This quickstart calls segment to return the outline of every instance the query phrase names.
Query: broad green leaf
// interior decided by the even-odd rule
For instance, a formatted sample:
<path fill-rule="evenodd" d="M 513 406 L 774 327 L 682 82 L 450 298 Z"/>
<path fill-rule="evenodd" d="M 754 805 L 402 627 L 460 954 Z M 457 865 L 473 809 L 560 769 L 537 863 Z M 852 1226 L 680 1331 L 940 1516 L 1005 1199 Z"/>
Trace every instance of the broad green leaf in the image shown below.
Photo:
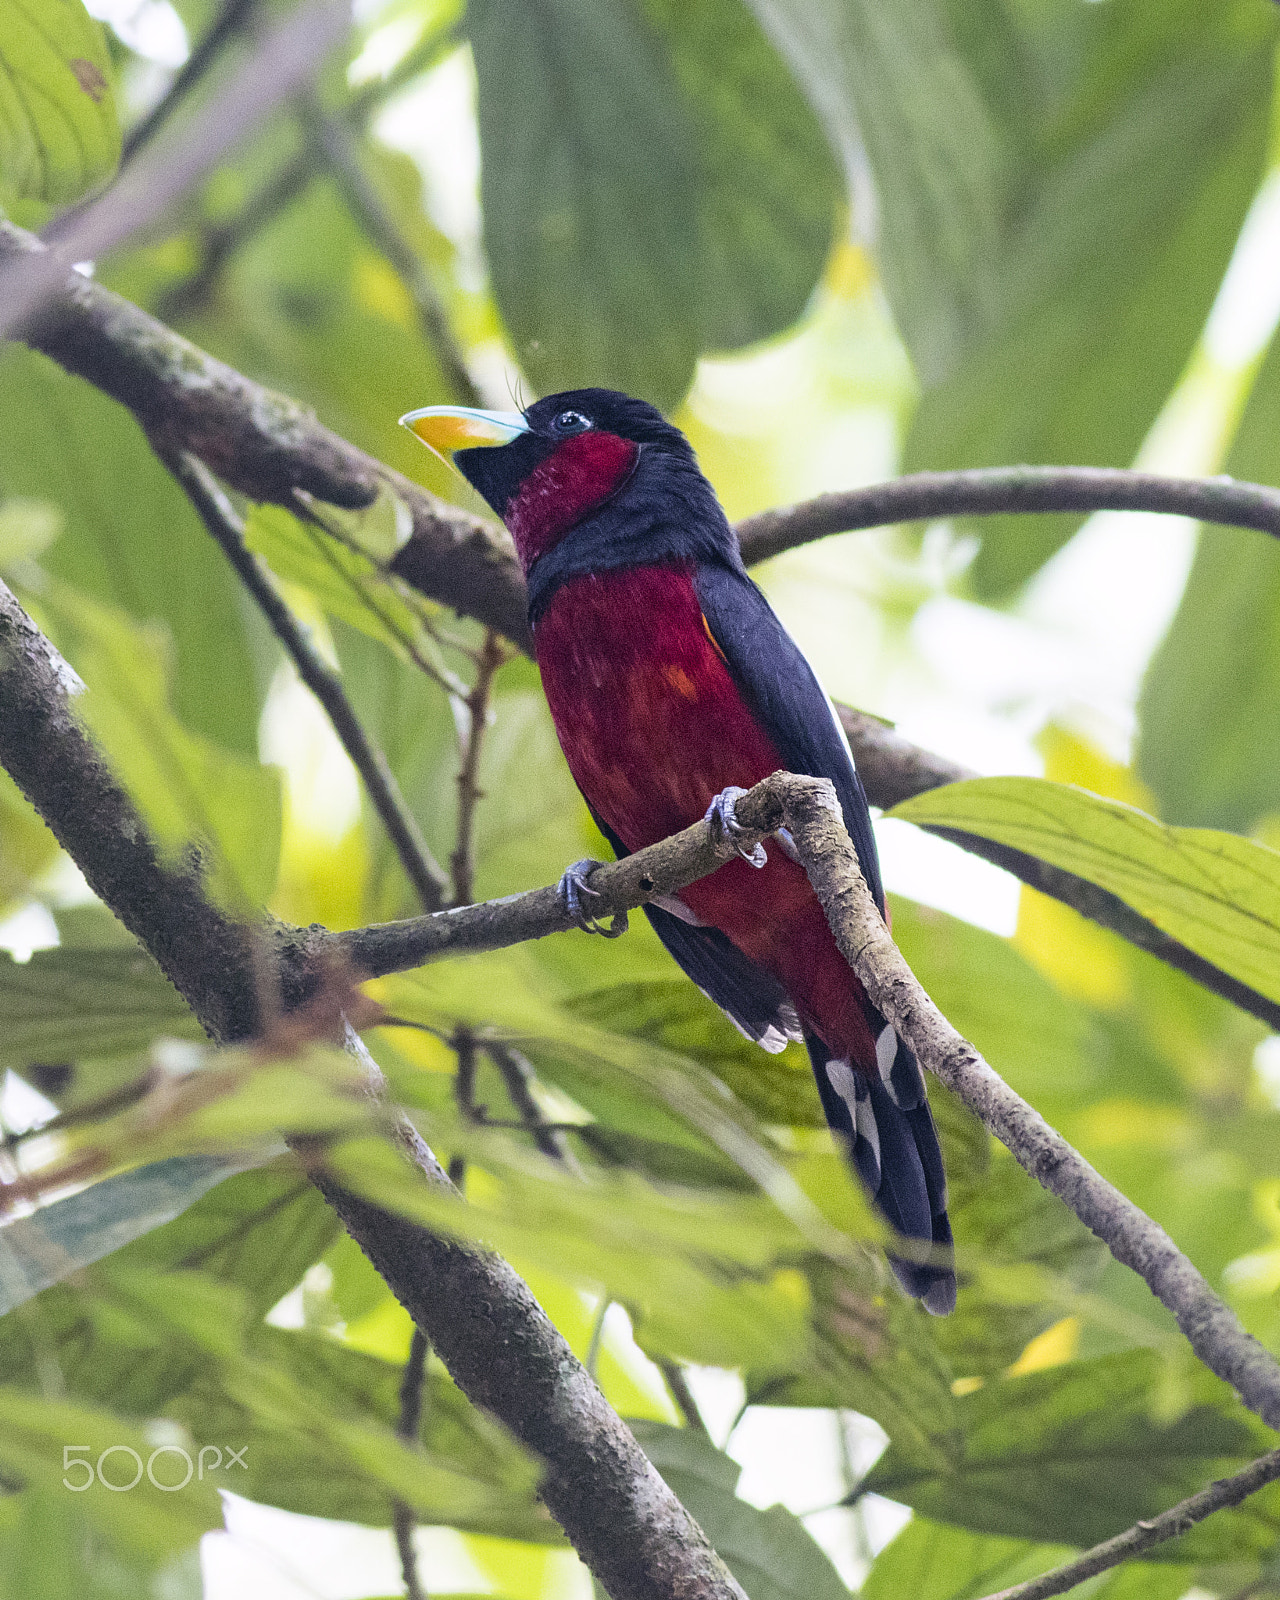
<path fill-rule="evenodd" d="M 61 514 L 64 529 L 42 558 L 43 566 L 79 589 L 127 610 L 138 622 L 157 618 L 171 629 L 174 647 L 174 704 L 186 726 L 246 755 L 256 755 L 258 714 L 274 661 L 267 646 L 254 654 L 266 631 L 245 605 L 234 575 L 178 485 L 160 464 L 137 424 L 124 408 L 35 352 L 11 345 L 0 356 L 0 482 L 6 495 L 19 494 L 53 503 Z"/>
<path fill-rule="evenodd" d="M 1070 1559 L 1076 1552 L 1064 1546 L 976 1533 L 916 1516 L 877 1557 L 860 1594 L 862 1600 L 897 1600 L 908 1594 L 915 1600 L 975 1600 L 1029 1579 Z M 1071 1591 L 1076 1596 L 1090 1600 L 1177 1600 L 1190 1589 L 1194 1569 L 1171 1564 L 1156 1566 L 1143 1562 L 1131 1562 Z"/>
<path fill-rule="evenodd" d="M 173 1395 L 189 1387 L 200 1365 L 186 1346 L 177 1345 L 155 1318 L 121 1313 L 117 1281 L 134 1282 L 139 1274 L 202 1273 L 207 1281 L 225 1283 L 228 1291 L 215 1323 L 263 1314 L 294 1286 L 335 1236 L 335 1216 L 290 1159 L 228 1179 L 172 1221 L 133 1241 L 74 1281 L 49 1288 L 17 1315 L 0 1320 L 0 1382 L 31 1382 L 52 1373 L 67 1392 L 141 1416 L 157 1415 Z"/>
<path fill-rule="evenodd" d="M 1280 811 L 1280 552 L 1275 539 L 1251 530 L 1207 526 L 1202 529 L 1194 564 L 1177 614 L 1147 671 L 1139 708 L 1138 770 L 1159 800 L 1161 814 L 1172 822 L 1247 831 L 1266 813 Z M 1236 478 L 1280 484 L 1280 339 L 1276 337 L 1258 374 L 1224 470 Z"/>
<path fill-rule="evenodd" d="M 954 1314 L 936 1329 L 938 1344 L 959 1376 L 992 1376 L 1014 1363 L 1028 1342 L 1057 1322 L 1070 1307 L 1043 1296 L 1039 1272 L 1026 1273 L 1027 1294 L 1016 1295 L 1017 1267 L 1045 1268 L 1064 1291 L 1094 1289 L 1108 1260 L 1107 1250 L 1060 1201 L 1043 1189 L 1010 1158 L 1002 1156 L 992 1164 L 984 1180 L 951 1206 L 952 1223 L 960 1245 L 962 1265 L 976 1259 L 980 1269 L 967 1277 Z M 1004 1269 L 995 1274 L 981 1267 Z"/>
<path fill-rule="evenodd" d="M 763 1511 L 736 1497 L 735 1491 L 741 1468 L 699 1433 L 654 1422 L 633 1420 L 630 1424 L 644 1450 L 667 1483 L 701 1527 L 751 1600 L 847 1600 L 848 1591 L 828 1558 L 794 1515 L 778 1504 Z"/>
<path fill-rule="evenodd" d="M 1089 1098 L 1097 1095 L 1108 1062 L 1105 1041 L 1098 1036 L 1097 1024 L 1085 1007 L 1066 998 L 1006 940 L 938 911 L 891 896 L 893 938 L 942 1012 L 1022 1094 L 1042 1108 L 1066 1095 Z"/>
<path fill-rule="evenodd" d="M 226 1180 L 169 1223 L 129 1245 L 99 1270 L 109 1273 L 117 1266 L 127 1270 L 194 1270 L 236 1286 L 253 1314 L 262 1315 L 301 1279 L 307 1268 L 321 1256 L 341 1229 L 335 1215 L 291 1155 Z"/>
<path fill-rule="evenodd" d="M 13 902 L 28 898 L 41 875 L 58 859 L 59 849 L 56 839 L 23 795 L 7 772 L 0 770 L 0 917 Z"/>
<path fill-rule="evenodd" d="M 251 1349 L 260 1372 L 273 1374 L 273 1405 L 256 1408 L 244 1387 L 200 1380 L 170 1408 L 203 1438 L 237 1426 L 232 1417 L 239 1410 L 237 1437 L 249 1439 L 249 1472 L 240 1489 L 254 1500 L 303 1514 L 386 1527 L 389 1517 L 387 1466 L 379 1465 L 382 1438 L 389 1440 L 399 1419 L 401 1367 L 348 1348 L 326 1335 L 265 1327 L 252 1336 Z M 538 1474 L 530 1459 L 499 1425 L 471 1406 L 437 1362 L 431 1362 L 424 1387 L 417 1501 L 422 1519 L 538 1542 L 560 1543 L 560 1532 L 531 1496 Z M 316 1431 L 307 1407 L 364 1430 L 361 1436 L 344 1431 L 342 1443 L 361 1441 L 352 1458 L 307 1448 L 300 1434 Z M 291 1416 L 273 1415 L 285 1393 L 290 1395 Z"/>
<path fill-rule="evenodd" d="M 831 146 L 843 156 L 855 201 L 855 225 L 876 238 L 884 287 L 921 378 L 928 384 L 944 377 L 987 319 L 998 240 L 1002 189 L 1001 155 L 987 111 L 952 39 L 943 7 L 934 0 L 902 0 L 889 7 L 867 0 L 749 0 L 824 124 Z M 875 185 L 875 221 L 861 214 L 862 165 L 869 162 Z"/>
<path fill-rule="evenodd" d="M 397 652 L 376 641 L 368 632 L 335 622 L 334 639 L 346 689 L 362 725 L 382 751 L 437 860 L 446 861 L 454 846 L 457 802 L 457 730 L 449 697 L 417 667 L 406 664 Z M 415 913 L 421 908 L 382 825 L 371 817 L 371 809 L 362 789 L 369 862 L 363 900 L 370 920 L 390 920 Z"/>
<path fill-rule="evenodd" d="M 902 803 L 891 814 L 926 827 L 976 834 L 1018 849 L 1107 888 L 1173 938 L 1269 998 L 1280 999 L 1280 853 L 1239 836 L 1202 829 L 1170 828 L 1132 807 L 1068 786 L 1027 778 L 995 778 L 958 783 Z"/>
<path fill-rule="evenodd" d="M 1069 1547 L 976 1533 L 916 1515 L 878 1555 L 860 1592 L 860 1600 L 898 1600 L 905 1594 L 916 1600 L 977 1600 L 1062 1563 L 1074 1553 Z"/>
<path fill-rule="evenodd" d="M 59 585 L 42 601 L 57 620 L 59 635 L 70 635 L 69 655 L 90 688 L 79 708 L 164 849 L 174 854 L 193 847 L 211 852 L 210 883 L 215 894 L 243 905 L 261 905 L 275 883 L 281 823 L 280 774 L 224 749 L 186 728 L 174 714 L 169 699 L 170 662 L 166 634 L 131 622 L 119 611 Z"/>
<path fill-rule="evenodd" d="M 136 1424 L 108 1411 L 10 1387 L 0 1388 L 0 1462 L 8 1479 L 16 1478 L 49 1493 L 71 1494 L 63 1479 L 87 1485 L 76 1497 L 80 1514 L 99 1536 L 122 1554 L 163 1559 L 195 1543 L 203 1533 L 222 1524 L 221 1507 L 212 1482 L 192 1482 L 177 1495 L 155 1486 L 145 1472 L 158 1446 Z M 182 1465 L 171 1455 L 154 1460 L 154 1476 L 163 1484 L 181 1475 Z M 72 1471 L 65 1466 L 67 1448 L 96 1469 L 91 1487 L 83 1469 Z M 114 1492 L 95 1477 L 99 1462 L 106 1483 L 127 1484 L 137 1475 L 140 1481 L 129 1493 Z"/>
<path fill-rule="evenodd" d="M 37 952 L 24 964 L 0 955 L 0 1011 L 6 1022 L 0 1038 L 0 1067 L 21 1071 L 32 1063 L 74 1063 L 85 1057 L 131 1056 L 146 1049 L 159 1034 L 199 1039 L 204 1037 L 190 1010 L 151 958 L 139 947 L 89 950 L 61 947 Z M 106 1088 L 100 1076 L 91 1075 L 71 1093 L 57 1095 L 62 1109 Z"/>
<path fill-rule="evenodd" d="M 993 313 L 954 371 L 927 389 L 906 445 L 907 469 L 973 467 L 1023 461 L 1128 466 L 1194 349 L 1263 168 L 1269 129 L 1275 19 L 1249 0 L 1207 8 L 1186 0 L 1153 9 L 1138 0 L 1085 8 L 1056 8 L 1044 20 L 1010 7 L 1017 26 L 1003 72 L 1042 86 L 1032 127 L 1007 140 L 1010 207 L 994 266 Z M 971 579 L 980 597 L 1007 597 L 1065 541 L 1079 524 L 1076 518 L 1004 517 L 988 520 Z"/>
<path fill-rule="evenodd" d="M 910 1450 L 911 1458 L 944 1467 L 955 1447 L 955 1401 L 951 1388 L 953 1375 L 918 1307 L 895 1289 L 877 1295 L 828 1264 L 818 1262 L 808 1266 L 815 1357 L 780 1345 L 746 1374 L 747 1398 L 752 1405 L 809 1406 L 854 1410 L 877 1421 L 894 1440 Z"/>
<path fill-rule="evenodd" d="M 858 1487 L 904 1502 L 931 1519 L 998 1536 L 1089 1546 L 1191 1493 L 1226 1467 L 1232 1470 L 1254 1454 L 1262 1433 L 1239 1413 L 1229 1414 L 1223 1388 L 1205 1375 L 1196 1390 L 1216 1403 L 1196 1405 L 1172 1422 L 1157 1419 L 1162 1373 L 1160 1358 L 1150 1351 L 1134 1351 L 992 1382 L 958 1399 L 957 1412 L 963 1444 L 947 1469 L 916 1464 L 896 1440 Z"/>
<path fill-rule="evenodd" d="M 357 628 L 407 660 L 406 642 L 416 643 L 421 628 L 412 609 L 380 573 L 373 560 L 277 506 L 255 505 L 250 510 L 246 525 L 246 544 L 264 558 L 278 576 L 308 588 L 329 613 Z"/>
<path fill-rule="evenodd" d="M 522 1161 L 519 1147 L 490 1137 L 458 1144 L 469 1156 L 468 1204 L 426 1186 L 383 1141 L 349 1141 L 331 1151 L 330 1167 L 342 1183 L 374 1201 L 444 1233 L 486 1244 L 510 1258 L 604 1291 L 627 1306 L 649 1346 L 679 1359 L 731 1365 L 764 1362 L 775 1349 L 804 1350 L 809 1339 L 807 1285 L 791 1263 L 806 1244 L 764 1197 L 746 1194 L 724 1196 L 669 1186 L 660 1191 L 626 1174 L 578 1182 L 545 1162 Z"/>
<path fill-rule="evenodd" d="M 566 1009 L 580 1018 L 688 1055 L 707 1065 L 762 1122 L 795 1126 L 826 1126 L 807 1054 L 799 1045 L 777 1055 L 767 1054 L 737 1031 L 722 1012 L 684 976 L 608 986 L 571 998 Z"/>
<path fill-rule="evenodd" d="M 541 13 L 473 0 L 465 21 L 478 76 L 485 239 L 497 297 L 521 365 L 543 392 L 598 383 L 632 392 L 669 408 L 685 393 L 701 350 L 746 344 L 777 332 L 798 318 L 819 276 L 831 241 L 837 187 L 833 167 L 817 126 L 779 59 L 737 0 L 713 0 L 692 9 L 661 0 L 557 0 Z"/>
<path fill-rule="evenodd" d="M 101 1181 L 65 1199 L 57 1200 L 0 1227 L 0 1316 L 52 1284 L 178 1216 L 206 1192 L 242 1168 L 237 1164 L 213 1157 L 197 1156 L 170 1159 Z"/>
<path fill-rule="evenodd" d="M 115 107 L 110 57 L 99 25 L 88 15 L 81 0 L 0 0 L 0 195 L 29 196 L 55 202 L 69 201 L 114 171 L 120 152 L 120 130 Z"/>

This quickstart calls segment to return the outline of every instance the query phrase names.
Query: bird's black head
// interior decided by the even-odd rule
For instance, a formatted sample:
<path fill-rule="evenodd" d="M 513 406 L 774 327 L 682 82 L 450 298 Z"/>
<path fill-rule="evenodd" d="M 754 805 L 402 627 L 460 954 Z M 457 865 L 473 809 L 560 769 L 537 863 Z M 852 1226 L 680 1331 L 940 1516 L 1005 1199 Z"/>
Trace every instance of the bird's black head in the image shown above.
<path fill-rule="evenodd" d="M 684 435 L 649 404 L 609 389 L 592 388 L 568 391 L 539 400 L 522 413 L 494 413 L 454 407 L 429 407 L 401 419 L 437 453 L 447 456 L 507 524 L 527 575 L 554 550 L 578 572 L 683 555 L 692 544 L 734 545 L 730 529 Z M 655 557 L 656 541 L 670 546 Z"/>

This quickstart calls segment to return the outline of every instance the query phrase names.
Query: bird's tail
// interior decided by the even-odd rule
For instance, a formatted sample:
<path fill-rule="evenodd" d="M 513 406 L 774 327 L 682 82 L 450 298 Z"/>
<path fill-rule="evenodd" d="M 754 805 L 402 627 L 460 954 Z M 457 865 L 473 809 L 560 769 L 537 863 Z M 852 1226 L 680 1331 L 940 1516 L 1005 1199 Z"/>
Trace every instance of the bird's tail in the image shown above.
<path fill-rule="evenodd" d="M 805 1036 L 828 1124 L 845 1140 L 853 1163 L 877 1207 L 901 1237 L 932 1243 L 934 1259 L 924 1264 L 889 1255 L 890 1263 L 901 1286 L 936 1316 L 950 1312 L 956 1304 L 956 1284 L 943 1162 L 935 1125 L 926 1099 L 923 1076 L 915 1056 L 888 1025 L 882 1025 L 877 1044 L 877 1068 L 866 1074 L 845 1058 L 836 1057 L 818 1037 L 807 1031 Z"/>

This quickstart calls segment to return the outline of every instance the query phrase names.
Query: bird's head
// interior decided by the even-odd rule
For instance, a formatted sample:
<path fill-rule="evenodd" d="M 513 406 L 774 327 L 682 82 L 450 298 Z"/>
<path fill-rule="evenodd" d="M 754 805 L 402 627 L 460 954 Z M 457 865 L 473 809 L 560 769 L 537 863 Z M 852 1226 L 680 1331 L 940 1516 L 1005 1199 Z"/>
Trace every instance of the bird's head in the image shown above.
<path fill-rule="evenodd" d="M 438 405 L 411 411 L 399 420 L 426 444 L 458 469 L 509 527 L 526 574 L 538 559 L 563 542 L 574 529 L 601 521 L 597 515 L 624 498 L 637 504 L 627 509 L 630 518 L 673 490 L 687 496 L 690 482 L 705 486 L 687 439 L 650 404 L 611 390 L 591 388 L 551 395 L 519 412 L 498 412 Z M 616 528 L 600 529 L 616 542 Z"/>

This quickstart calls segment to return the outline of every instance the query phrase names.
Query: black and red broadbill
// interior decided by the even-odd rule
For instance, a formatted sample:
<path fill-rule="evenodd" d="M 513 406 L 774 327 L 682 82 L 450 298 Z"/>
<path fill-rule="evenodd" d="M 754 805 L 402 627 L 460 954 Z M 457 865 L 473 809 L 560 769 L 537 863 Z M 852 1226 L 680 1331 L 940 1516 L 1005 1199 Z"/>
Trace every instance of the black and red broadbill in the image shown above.
<path fill-rule="evenodd" d="M 542 681 L 567 763 L 601 830 L 620 856 L 663 839 L 713 811 L 732 835 L 732 796 L 779 769 L 832 779 L 868 885 L 884 912 L 884 896 L 867 802 L 834 710 L 806 660 L 743 567 L 736 537 L 683 434 L 646 403 L 599 388 L 546 397 L 519 414 L 429 406 L 402 419 L 424 442 L 455 465 L 506 523 L 523 566 Z M 937 1315 L 953 1309 L 956 1293 L 942 1158 L 920 1068 L 912 1053 L 874 1008 L 841 955 L 789 838 L 731 863 L 646 911 L 662 942 L 686 973 L 752 1039 L 773 1052 L 800 1036 L 808 1046 L 826 1118 L 845 1143 L 875 1204 L 902 1237 L 931 1245 L 921 1260 L 890 1257 L 901 1285 Z M 562 893 L 582 921 L 583 874 L 596 863 L 579 863 L 562 879 Z"/>

